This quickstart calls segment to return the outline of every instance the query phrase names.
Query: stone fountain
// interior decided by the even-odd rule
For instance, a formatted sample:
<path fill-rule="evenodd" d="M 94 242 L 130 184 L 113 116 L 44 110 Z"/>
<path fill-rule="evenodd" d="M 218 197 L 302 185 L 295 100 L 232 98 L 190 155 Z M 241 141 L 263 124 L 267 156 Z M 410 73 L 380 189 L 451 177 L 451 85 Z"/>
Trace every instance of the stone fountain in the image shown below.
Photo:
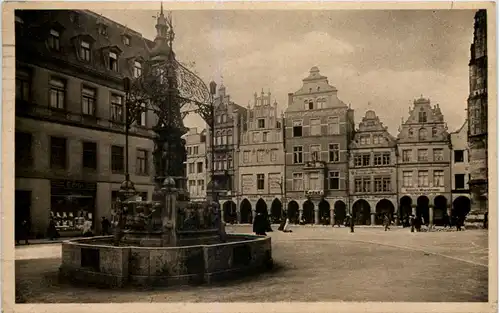
<path fill-rule="evenodd" d="M 134 185 L 127 174 L 120 191 L 119 208 L 119 220 L 115 236 L 106 236 L 76 239 L 62 242 L 62 263 L 60 267 L 60 277 L 84 285 L 95 284 L 107 286 L 123 286 L 127 284 L 160 285 L 195 283 L 204 283 L 269 269 L 272 265 L 271 238 L 262 236 L 226 234 L 217 202 L 196 203 L 191 201 L 187 190 L 184 163 L 186 159 L 185 141 L 182 137 L 186 130 L 182 121 L 181 108 L 188 98 L 203 95 L 203 84 L 197 76 L 175 61 L 172 45 L 174 35 L 170 16 L 166 18 L 162 9 L 156 26 L 157 34 L 154 48 L 149 51 L 149 73 L 156 73 L 142 79 L 138 84 L 142 89 L 137 94 L 148 94 L 148 101 L 158 117 L 158 123 L 153 130 L 156 134 L 154 158 L 156 174 L 152 201 L 144 201 L 136 196 Z M 183 94 L 183 83 L 190 88 L 189 95 Z M 193 86 L 200 86 L 201 92 L 192 92 Z M 200 105 L 207 102 L 194 99 Z"/>

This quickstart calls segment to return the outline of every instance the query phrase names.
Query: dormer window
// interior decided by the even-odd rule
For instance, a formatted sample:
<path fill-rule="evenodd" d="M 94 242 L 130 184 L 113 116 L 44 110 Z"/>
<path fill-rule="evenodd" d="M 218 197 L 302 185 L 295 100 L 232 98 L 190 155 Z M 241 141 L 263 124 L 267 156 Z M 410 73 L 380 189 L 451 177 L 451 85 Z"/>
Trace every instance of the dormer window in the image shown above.
<path fill-rule="evenodd" d="M 99 34 L 104 35 L 102 36 L 106 36 L 108 35 L 108 31 L 107 26 L 103 24 L 99 24 Z"/>
<path fill-rule="evenodd" d="M 91 58 L 91 50 L 90 43 L 86 41 L 82 41 L 80 45 L 80 56 L 83 61 L 90 62 Z"/>
<path fill-rule="evenodd" d="M 426 123 L 427 121 L 427 112 L 423 111 L 422 111 L 420 112 L 419 113 L 419 123 Z"/>
<path fill-rule="evenodd" d="M 134 61 L 134 68 L 133 72 L 134 78 L 137 78 L 141 76 L 142 74 L 142 64 L 138 61 Z"/>
<path fill-rule="evenodd" d="M 109 52 L 109 60 L 108 69 L 114 71 L 118 71 L 118 59 L 117 54 L 113 52 Z"/>
<path fill-rule="evenodd" d="M 125 45 L 130 46 L 130 37 L 126 35 L 123 35 L 122 40 Z"/>
<path fill-rule="evenodd" d="M 60 50 L 60 33 L 57 31 L 53 29 L 50 30 L 50 35 L 48 43 L 51 50 L 58 51 Z"/>
<path fill-rule="evenodd" d="M 432 137 L 437 137 L 437 129 L 438 128 L 434 127 L 432 129 Z"/>

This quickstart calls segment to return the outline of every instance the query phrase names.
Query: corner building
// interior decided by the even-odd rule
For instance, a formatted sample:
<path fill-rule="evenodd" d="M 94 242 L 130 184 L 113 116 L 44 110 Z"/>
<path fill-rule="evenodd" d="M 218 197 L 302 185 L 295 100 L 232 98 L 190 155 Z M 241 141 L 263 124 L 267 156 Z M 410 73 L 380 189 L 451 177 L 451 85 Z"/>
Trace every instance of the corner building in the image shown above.
<path fill-rule="evenodd" d="M 396 213 L 397 203 L 397 176 L 396 139 L 387 130 L 374 111 L 368 110 L 360 123 L 353 140 L 350 145 L 349 175 L 350 201 L 352 215 L 356 225 L 379 225 L 383 223 L 384 214 L 388 214 L 392 219 Z M 335 216 L 336 220 L 342 221 L 345 216 Z"/>
<path fill-rule="evenodd" d="M 468 216 L 468 222 L 475 222 L 484 218 L 484 214 L 488 212 L 488 82 L 487 78 L 488 74 L 487 39 L 487 10 L 479 10 L 475 16 L 473 44 L 471 46 L 471 56 L 469 64 L 469 71 L 470 91 L 468 99 L 468 118 L 469 122 L 468 139 L 470 158 L 470 179 L 469 183 L 472 197 L 470 214 Z"/>
<path fill-rule="evenodd" d="M 329 224 L 333 222 L 334 211 L 339 215 L 348 210 L 347 204 L 349 200 L 348 191 L 348 145 L 352 139 L 354 127 L 354 112 L 342 101 L 337 97 L 338 90 L 333 86 L 329 84 L 327 77 L 321 75 L 318 67 L 312 67 L 308 77 L 303 79 L 303 85 L 297 92 L 288 94 L 288 106 L 285 112 L 285 172 L 287 208 L 287 214 L 294 221 L 302 220 L 306 223 L 320 223 Z"/>
<path fill-rule="evenodd" d="M 254 103 L 252 108 L 248 108 L 248 114 L 245 123 L 249 127 L 241 135 L 239 150 L 239 172 L 240 178 L 239 219 L 240 223 L 250 223 L 258 212 L 271 216 L 272 222 L 279 222 L 282 217 L 282 209 L 284 177 L 284 155 L 282 118 L 278 113 L 278 106 L 277 102 L 271 103 L 271 92 L 266 94 L 262 91 L 260 95 L 254 94 Z"/>
<path fill-rule="evenodd" d="M 154 43 L 143 38 L 141 34 L 92 12 L 76 10 L 16 10 L 16 67 L 15 176 L 15 216 L 17 223 L 27 218 L 31 223 L 32 236 L 40 237 L 45 236 L 50 216 L 54 217 L 61 236 L 73 236 L 81 233 L 80 226 L 84 218 L 91 218 L 95 230 L 100 231 L 100 220 L 102 216 L 110 217 L 113 205 L 125 173 L 124 105 L 125 101 L 123 78 L 138 76 L 142 69 L 143 60 L 148 57 L 147 50 L 155 47 Z M 154 188 L 151 179 L 153 167 L 151 154 L 154 148 L 151 128 L 156 122 L 156 116 L 151 112 L 143 112 L 137 119 L 129 134 L 129 171 L 131 179 L 144 198 L 150 199 Z"/>
<path fill-rule="evenodd" d="M 206 131 L 204 130 L 198 132 L 197 128 L 190 128 L 188 132 L 183 137 L 186 141 L 186 167 L 185 172 L 187 176 L 188 189 L 190 194 L 190 199 L 193 201 L 206 201 L 206 175 L 207 171 L 206 156 Z"/>
<path fill-rule="evenodd" d="M 409 117 L 400 127 L 398 137 L 399 218 L 405 218 L 413 214 L 424 219 L 426 225 L 442 225 L 444 213 L 450 214 L 451 202 L 450 142 L 446 124 L 438 104 L 431 107 L 430 100 L 422 98 L 414 100 L 413 107 L 409 109 Z"/>

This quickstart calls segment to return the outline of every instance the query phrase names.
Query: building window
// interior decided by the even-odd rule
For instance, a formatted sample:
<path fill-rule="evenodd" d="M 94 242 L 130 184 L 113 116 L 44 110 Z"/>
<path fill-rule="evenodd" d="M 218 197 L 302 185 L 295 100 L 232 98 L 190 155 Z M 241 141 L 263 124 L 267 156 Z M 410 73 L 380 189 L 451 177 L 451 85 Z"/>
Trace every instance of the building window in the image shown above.
<path fill-rule="evenodd" d="M 187 155 L 191 155 L 192 153 L 192 147 L 187 147 L 186 150 Z"/>
<path fill-rule="evenodd" d="M 443 149 L 433 149 L 433 157 L 434 161 L 443 161 L 444 159 L 444 154 Z"/>
<path fill-rule="evenodd" d="M 389 153 L 383 153 L 382 156 L 382 165 L 390 165 L 391 163 L 391 154 Z"/>
<path fill-rule="evenodd" d="M 194 194 L 198 193 L 196 191 L 196 181 L 194 180 L 189 180 L 188 184 L 189 186 L 189 190 L 190 194 Z"/>
<path fill-rule="evenodd" d="M 203 162 L 197 162 L 197 173 L 203 173 Z"/>
<path fill-rule="evenodd" d="M 334 190 L 339 190 L 340 188 L 340 175 L 338 171 L 333 171 L 329 172 L 328 181 L 329 179 L 329 189 Z"/>
<path fill-rule="evenodd" d="M 136 173 L 139 175 L 147 175 L 148 173 L 148 154 L 146 150 L 137 149 L 137 158 Z"/>
<path fill-rule="evenodd" d="M 197 146 L 193 146 L 193 153 L 194 155 L 198 155 L 199 151 L 199 147 Z"/>
<path fill-rule="evenodd" d="M 111 164 L 112 172 L 115 173 L 123 173 L 124 169 L 124 148 L 122 147 L 116 146 L 112 146 L 111 149 Z"/>
<path fill-rule="evenodd" d="M 188 173 L 191 174 L 195 173 L 195 164 L 193 163 L 189 163 L 188 166 Z"/>
<path fill-rule="evenodd" d="M 263 150 L 257 150 L 257 162 L 260 163 L 264 162 L 264 155 L 265 151 Z"/>
<path fill-rule="evenodd" d="M 421 187 L 427 187 L 429 186 L 428 171 L 424 170 L 426 171 L 418 171 L 418 186 Z"/>
<path fill-rule="evenodd" d="M 90 62 L 91 58 L 91 50 L 90 43 L 85 41 L 82 41 L 80 45 L 80 56 L 83 61 Z"/>
<path fill-rule="evenodd" d="M 114 72 L 118 71 L 118 59 L 117 54 L 113 52 L 109 52 L 109 70 L 116 71 Z"/>
<path fill-rule="evenodd" d="M 362 166 L 370 166 L 370 154 L 363 154 L 362 157 Z"/>
<path fill-rule="evenodd" d="M 116 94 L 112 94 L 111 97 L 111 120 L 117 122 L 123 122 L 123 100 L 122 96 Z"/>
<path fill-rule="evenodd" d="M 245 163 L 249 163 L 250 156 L 250 152 L 248 151 L 244 151 L 243 154 L 243 162 Z"/>
<path fill-rule="evenodd" d="M 122 37 L 122 39 L 124 44 L 128 46 L 130 46 L 130 37 L 125 35 Z"/>
<path fill-rule="evenodd" d="M 95 116 L 96 105 L 96 91 L 94 88 L 84 87 L 82 89 L 82 112 L 84 115 L 88 115 Z"/>
<path fill-rule="evenodd" d="M 227 121 L 227 115 L 225 114 L 223 114 L 221 115 L 222 123 L 226 123 Z"/>
<path fill-rule="evenodd" d="M 321 120 L 319 119 L 311 119 L 310 122 L 310 135 L 312 136 L 316 136 L 321 135 Z"/>
<path fill-rule="evenodd" d="M 361 154 L 357 154 L 355 155 L 354 156 L 354 165 L 357 166 L 362 166 L 362 156 Z"/>
<path fill-rule="evenodd" d="M 384 142 L 384 136 L 382 135 L 374 135 L 373 138 L 373 143 L 376 145 L 385 143 Z"/>
<path fill-rule="evenodd" d="M 303 174 L 301 173 L 293 173 L 293 190 L 296 191 L 302 191 L 303 189 Z"/>
<path fill-rule="evenodd" d="M 53 29 L 50 30 L 49 43 L 49 48 L 53 50 L 58 51 L 60 50 L 60 36 L 59 32 Z"/>
<path fill-rule="evenodd" d="M 227 143 L 228 145 L 232 145 L 233 144 L 233 140 L 232 131 L 229 130 L 227 134 Z"/>
<path fill-rule="evenodd" d="M 417 154 L 418 152 L 418 161 L 428 161 L 428 150 L 426 149 L 418 149 Z"/>
<path fill-rule="evenodd" d="M 258 128 L 265 128 L 265 119 L 258 119 Z"/>
<path fill-rule="evenodd" d="M 297 146 L 293 147 L 293 162 L 294 164 L 298 164 L 303 163 L 303 150 L 302 146 Z"/>
<path fill-rule="evenodd" d="M 204 184 L 204 180 L 198 180 L 198 186 L 202 192 L 203 190 L 204 192 L 205 187 Z"/>
<path fill-rule="evenodd" d="M 32 134 L 20 132 L 15 132 L 15 167 L 31 167 L 33 163 L 32 150 Z"/>
<path fill-rule="evenodd" d="M 310 173 L 309 176 L 309 190 L 321 190 L 322 188 L 321 183 L 320 185 L 319 173 Z"/>
<path fill-rule="evenodd" d="M 82 159 L 82 164 L 84 169 L 97 169 L 97 144 L 94 142 L 83 142 L 82 145 L 83 150 Z"/>
<path fill-rule="evenodd" d="M 411 156 L 412 154 L 412 150 L 408 150 L 410 149 L 406 150 L 403 150 L 402 152 L 402 156 L 403 162 L 411 162 L 412 160 Z"/>
<path fill-rule="evenodd" d="M 310 154 L 310 161 L 320 161 L 321 159 L 321 145 L 311 145 L 309 150 Z"/>
<path fill-rule="evenodd" d="M 139 126 L 146 127 L 147 121 L 147 112 L 146 105 L 145 103 L 141 103 L 140 106 L 141 108 L 137 113 L 136 121 L 135 121 Z"/>
<path fill-rule="evenodd" d="M 335 116 L 333 117 L 328 117 L 328 133 L 331 134 L 338 134 L 340 133 L 339 122 L 339 117 Z"/>
<path fill-rule="evenodd" d="M 370 136 L 368 135 L 364 135 L 366 136 L 360 136 L 360 143 L 361 145 L 365 145 L 370 144 Z"/>
<path fill-rule="evenodd" d="M 65 81 L 56 78 L 52 78 L 50 81 L 50 107 L 58 109 L 64 109 L 65 107 L 65 90 L 66 86 Z"/>
<path fill-rule="evenodd" d="M 444 185 L 444 171 L 442 170 L 434 170 L 433 175 L 433 186 L 436 187 L 443 187 Z"/>
<path fill-rule="evenodd" d="M 339 144 L 335 143 L 330 143 L 329 146 L 329 162 L 339 162 L 340 160 L 340 148 Z"/>
<path fill-rule="evenodd" d="M 108 32 L 107 31 L 107 27 L 106 25 L 100 24 L 99 27 L 99 34 L 104 35 L 102 36 L 107 36 Z"/>
<path fill-rule="evenodd" d="M 278 149 L 273 149 L 270 151 L 271 155 L 271 162 L 276 162 L 277 160 L 277 155 Z"/>
<path fill-rule="evenodd" d="M 412 187 L 413 185 L 413 172 L 411 171 L 403 171 L 403 187 Z"/>
<path fill-rule="evenodd" d="M 140 62 L 136 61 L 135 60 L 134 65 L 133 74 L 135 78 L 137 78 L 141 76 L 142 74 L 142 64 Z"/>
<path fill-rule="evenodd" d="M 265 178 L 264 174 L 257 174 L 257 189 L 259 190 L 263 190 L 265 185 Z"/>
<path fill-rule="evenodd" d="M 391 181 L 390 177 L 376 177 L 374 178 L 375 192 L 390 192 L 391 190 Z"/>
<path fill-rule="evenodd" d="M 434 127 L 432 129 L 432 137 L 437 137 L 437 129 L 438 128 Z"/>
<path fill-rule="evenodd" d="M 375 166 L 388 165 L 390 164 L 390 153 L 375 153 L 374 156 L 374 164 Z"/>
<path fill-rule="evenodd" d="M 233 167 L 233 162 L 232 157 L 228 157 L 227 164 L 228 169 L 232 169 Z"/>
<path fill-rule="evenodd" d="M 454 162 L 457 163 L 463 163 L 464 161 L 464 150 L 455 150 L 454 153 Z"/>
<path fill-rule="evenodd" d="M 261 141 L 266 142 L 268 141 L 268 132 L 263 132 L 263 140 Z"/>
<path fill-rule="evenodd" d="M 302 137 L 302 121 L 293 121 L 293 137 Z"/>
<path fill-rule="evenodd" d="M 221 117 L 222 116 L 218 115 L 216 117 L 216 121 L 219 125 L 221 122 Z"/>
<path fill-rule="evenodd" d="M 412 128 L 411 127 L 408 131 L 408 133 L 409 137 L 413 137 L 414 136 L 414 132 Z"/>
<path fill-rule="evenodd" d="M 465 174 L 455 174 L 455 189 L 465 189 Z"/>
<path fill-rule="evenodd" d="M 419 131 L 419 140 L 425 140 L 427 137 L 427 130 L 425 128 L 421 128 Z"/>
<path fill-rule="evenodd" d="M 419 123 L 426 123 L 427 121 L 427 112 L 423 111 L 422 111 L 420 112 L 419 113 L 419 118 L 418 116 Z"/>
<path fill-rule="evenodd" d="M 25 101 L 29 101 L 30 99 L 31 83 L 31 74 L 29 71 L 21 69 L 16 69 L 16 98 Z"/>
<path fill-rule="evenodd" d="M 54 137 L 50 137 L 50 143 L 51 147 L 50 154 L 50 160 L 51 168 L 58 168 L 65 169 L 67 164 L 67 142 L 66 138 Z"/>

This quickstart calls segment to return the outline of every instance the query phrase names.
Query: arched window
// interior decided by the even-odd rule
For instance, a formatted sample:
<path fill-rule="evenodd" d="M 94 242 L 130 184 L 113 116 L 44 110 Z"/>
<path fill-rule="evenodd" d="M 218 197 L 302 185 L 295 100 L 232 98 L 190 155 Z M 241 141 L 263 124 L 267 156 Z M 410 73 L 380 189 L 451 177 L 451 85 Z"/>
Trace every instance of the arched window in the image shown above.
<path fill-rule="evenodd" d="M 432 129 L 432 137 L 437 137 L 437 129 L 438 128 L 434 127 Z"/>
<path fill-rule="evenodd" d="M 223 131 L 222 134 L 221 139 L 221 143 L 222 145 L 226 145 L 227 143 L 227 137 L 225 133 L 225 131 Z"/>
<path fill-rule="evenodd" d="M 228 115 L 224 114 L 222 116 L 222 123 L 225 123 L 227 120 L 227 116 Z"/>
<path fill-rule="evenodd" d="M 221 145 L 221 141 L 222 139 L 221 134 L 222 133 L 218 132 L 216 134 L 215 140 L 216 138 L 216 145 Z"/>
<path fill-rule="evenodd" d="M 408 131 L 408 133 L 409 137 L 413 137 L 414 136 L 414 132 L 412 128 L 411 127 Z"/>
<path fill-rule="evenodd" d="M 418 134 L 419 140 L 425 140 L 427 136 L 427 130 L 425 128 L 421 128 L 420 130 L 419 128 L 419 132 Z"/>
<path fill-rule="evenodd" d="M 233 139 L 232 132 L 230 129 L 227 133 L 227 143 L 228 145 L 232 145 L 233 143 Z"/>

